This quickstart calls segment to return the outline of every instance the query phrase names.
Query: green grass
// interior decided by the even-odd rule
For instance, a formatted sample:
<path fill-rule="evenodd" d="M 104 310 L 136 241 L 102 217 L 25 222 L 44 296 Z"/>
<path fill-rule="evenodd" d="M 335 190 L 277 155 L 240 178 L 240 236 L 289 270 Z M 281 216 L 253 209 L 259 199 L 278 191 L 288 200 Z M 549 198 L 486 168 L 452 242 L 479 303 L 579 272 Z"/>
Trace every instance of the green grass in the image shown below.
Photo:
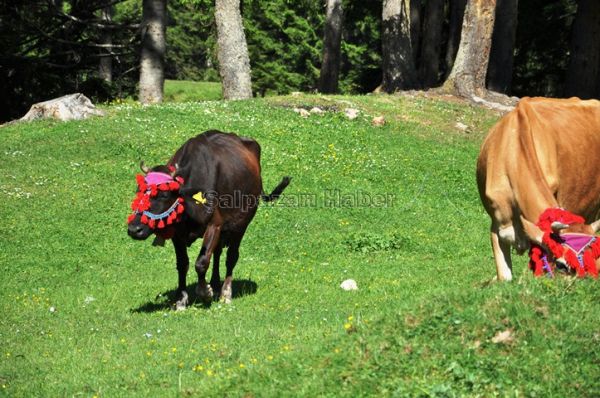
<path fill-rule="evenodd" d="M 166 80 L 164 88 L 164 98 L 165 102 L 178 102 L 205 101 L 218 100 L 222 99 L 221 87 L 221 83 L 209 82 L 181 81 L 170 80 Z"/>
<path fill-rule="evenodd" d="M 526 258 L 517 258 L 513 283 L 488 283 L 495 273 L 488 237 L 489 220 L 479 203 L 473 171 L 481 139 L 499 115 L 457 103 L 438 99 L 380 96 L 349 97 L 299 96 L 237 102 L 175 103 L 145 107 L 126 105 L 108 107 L 108 117 L 65 123 L 46 121 L 0 128 L 0 199 L 2 203 L 0 321 L 0 396 L 141 396 L 438 396 L 598 396 L 600 392 L 600 292 L 596 280 L 534 279 L 526 268 Z M 276 205 L 262 205 L 245 237 L 235 274 L 237 294 L 231 305 L 212 304 L 208 309 L 197 303 L 182 313 L 167 308 L 177 280 L 172 247 L 159 248 L 127 238 L 125 223 L 141 158 L 148 164 L 162 163 L 191 135 L 214 128 L 254 137 L 261 143 L 264 190 L 273 188 L 284 174 L 294 176 L 285 196 Z M 318 104 L 331 111 L 303 119 L 290 108 Z M 386 207 L 351 203 L 367 195 L 387 198 Z M 350 122 L 340 113 L 348 105 L 361 109 L 361 116 Z M 348 277 L 356 280 L 360 290 L 347 293 L 338 287 Z M 372 127 L 370 117 L 383 114 L 389 122 L 383 127 Z M 494 336 L 509 329 L 512 339 L 494 344 Z M 470 126 L 467 134 L 453 128 L 457 120 Z M 189 251 L 192 258 L 199 249 L 198 241 Z M 196 281 L 195 272 L 189 272 L 189 285 Z"/>

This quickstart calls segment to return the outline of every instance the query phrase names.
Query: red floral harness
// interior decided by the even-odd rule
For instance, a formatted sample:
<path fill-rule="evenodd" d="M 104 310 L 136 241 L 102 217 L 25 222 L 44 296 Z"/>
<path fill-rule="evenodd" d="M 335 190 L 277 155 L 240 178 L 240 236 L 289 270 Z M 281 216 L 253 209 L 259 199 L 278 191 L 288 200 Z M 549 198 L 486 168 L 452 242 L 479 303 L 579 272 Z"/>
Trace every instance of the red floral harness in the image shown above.
<path fill-rule="evenodd" d="M 160 191 L 167 191 L 178 192 L 184 180 L 180 177 L 173 178 L 170 174 L 155 172 L 150 172 L 145 176 L 140 174 L 136 175 L 136 178 L 139 189 L 132 203 L 131 207 L 134 213 L 129 216 L 127 222 L 131 223 L 137 215 L 141 214 L 140 221 L 152 229 L 156 229 L 155 233 L 163 238 L 168 239 L 173 236 L 174 229 L 169 227 L 180 220 L 184 209 L 182 197 L 178 197 L 170 207 L 165 212 L 158 214 L 153 213 L 149 211 L 151 204 L 151 198 L 157 196 Z"/>
<path fill-rule="evenodd" d="M 596 259 L 600 257 L 600 240 L 593 236 L 578 234 L 568 234 L 560 235 L 553 232 L 551 227 L 552 223 L 557 221 L 567 225 L 575 223 L 585 223 L 584 218 L 559 208 L 548 208 L 540 216 L 536 225 L 544 232 L 542 242 L 551 253 L 547 253 L 543 247 L 532 243 L 529 255 L 530 256 L 529 267 L 534 273 L 535 276 L 540 276 L 545 272 L 552 278 L 555 268 L 548 260 L 547 255 L 551 254 L 554 259 L 564 258 L 568 266 L 575 271 L 579 277 L 584 277 L 586 273 L 597 279 L 598 275 L 598 271 L 595 263 Z M 569 244 L 569 239 L 580 240 L 576 245 Z"/>

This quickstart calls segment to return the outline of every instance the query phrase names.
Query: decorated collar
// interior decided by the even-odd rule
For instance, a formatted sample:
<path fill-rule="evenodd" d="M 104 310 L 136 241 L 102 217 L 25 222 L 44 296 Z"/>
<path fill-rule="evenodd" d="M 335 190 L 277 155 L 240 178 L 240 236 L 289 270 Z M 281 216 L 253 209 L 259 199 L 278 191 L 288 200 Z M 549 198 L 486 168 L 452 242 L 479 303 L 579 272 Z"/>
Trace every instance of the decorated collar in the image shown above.
<path fill-rule="evenodd" d="M 599 277 L 595 262 L 600 256 L 600 241 L 593 235 L 571 233 L 557 234 L 551 228 L 553 222 L 559 222 L 566 225 L 585 222 L 584 218 L 559 208 L 548 208 L 541 214 L 536 225 L 543 231 L 542 243 L 545 247 L 535 244 L 531 244 L 529 267 L 537 277 L 545 273 L 549 276 L 553 276 L 556 267 L 548 261 L 548 254 L 555 259 L 564 259 L 569 268 L 573 269 L 580 278 L 588 274 L 595 278 Z"/>

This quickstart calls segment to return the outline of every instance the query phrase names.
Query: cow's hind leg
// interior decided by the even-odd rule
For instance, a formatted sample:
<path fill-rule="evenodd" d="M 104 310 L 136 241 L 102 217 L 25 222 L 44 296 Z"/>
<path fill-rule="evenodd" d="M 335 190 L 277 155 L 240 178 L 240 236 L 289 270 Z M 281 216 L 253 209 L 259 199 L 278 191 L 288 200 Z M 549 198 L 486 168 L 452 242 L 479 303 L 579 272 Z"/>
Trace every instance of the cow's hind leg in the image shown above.
<path fill-rule="evenodd" d="M 512 227 L 502 228 L 492 225 L 491 232 L 491 242 L 497 270 L 497 279 L 501 281 L 508 281 L 512 280 L 512 271 L 511 248 L 511 238 L 514 242 L 514 228 Z"/>
<path fill-rule="evenodd" d="M 203 239 L 201 251 L 196 261 L 195 266 L 198 276 L 198 284 L 196 290 L 196 292 L 200 299 L 206 302 L 211 302 L 213 295 L 213 291 L 210 285 L 206 281 L 206 273 L 210 264 L 210 259 L 219 242 L 220 232 L 220 226 L 214 225 L 209 225 L 206 230 Z"/>
<path fill-rule="evenodd" d="M 178 286 L 176 294 L 175 310 L 181 310 L 185 309 L 189 302 L 188 298 L 188 294 L 186 290 L 186 277 L 189 267 L 189 260 L 185 243 L 175 237 L 171 240 L 173 240 L 176 256 L 176 260 L 178 275 Z"/>
<path fill-rule="evenodd" d="M 232 279 L 233 271 L 238 260 L 239 256 L 239 247 L 241 242 L 241 238 L 233 241 L 230 245 L 227 250 L 226 265 L 226 275 L 221 291 L 220 301 L 229 304 L 232 299 Z"/>

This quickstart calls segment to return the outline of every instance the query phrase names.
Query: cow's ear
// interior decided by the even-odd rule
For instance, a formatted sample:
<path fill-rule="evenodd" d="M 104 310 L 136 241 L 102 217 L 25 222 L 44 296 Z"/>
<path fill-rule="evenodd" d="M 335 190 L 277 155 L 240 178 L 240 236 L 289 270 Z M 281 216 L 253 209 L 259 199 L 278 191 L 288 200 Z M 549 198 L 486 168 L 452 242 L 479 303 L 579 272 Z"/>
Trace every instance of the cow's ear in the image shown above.
<path fill-rule="evenodd" d="M 596 231 L 600 230 L 600 219 L 598 220 L 597 220 L 591 224 L 590 224 L 594 232 L 598 232 Z"/>
<path fill-rule="evenodd" d="M 539 245 L 542 245 L 542 241 L 544 233 L 538 226 L 524 218 L 523 216 L 519 216 L 523 225 L 525 232 L 530 241 Z"/>
<path fill-rule="evenodd" d="M 180 187 L 179 191 L 180 195 L 188 197 L 190 197 L 199 191 L 199 189 L 184 185 Z"/>

